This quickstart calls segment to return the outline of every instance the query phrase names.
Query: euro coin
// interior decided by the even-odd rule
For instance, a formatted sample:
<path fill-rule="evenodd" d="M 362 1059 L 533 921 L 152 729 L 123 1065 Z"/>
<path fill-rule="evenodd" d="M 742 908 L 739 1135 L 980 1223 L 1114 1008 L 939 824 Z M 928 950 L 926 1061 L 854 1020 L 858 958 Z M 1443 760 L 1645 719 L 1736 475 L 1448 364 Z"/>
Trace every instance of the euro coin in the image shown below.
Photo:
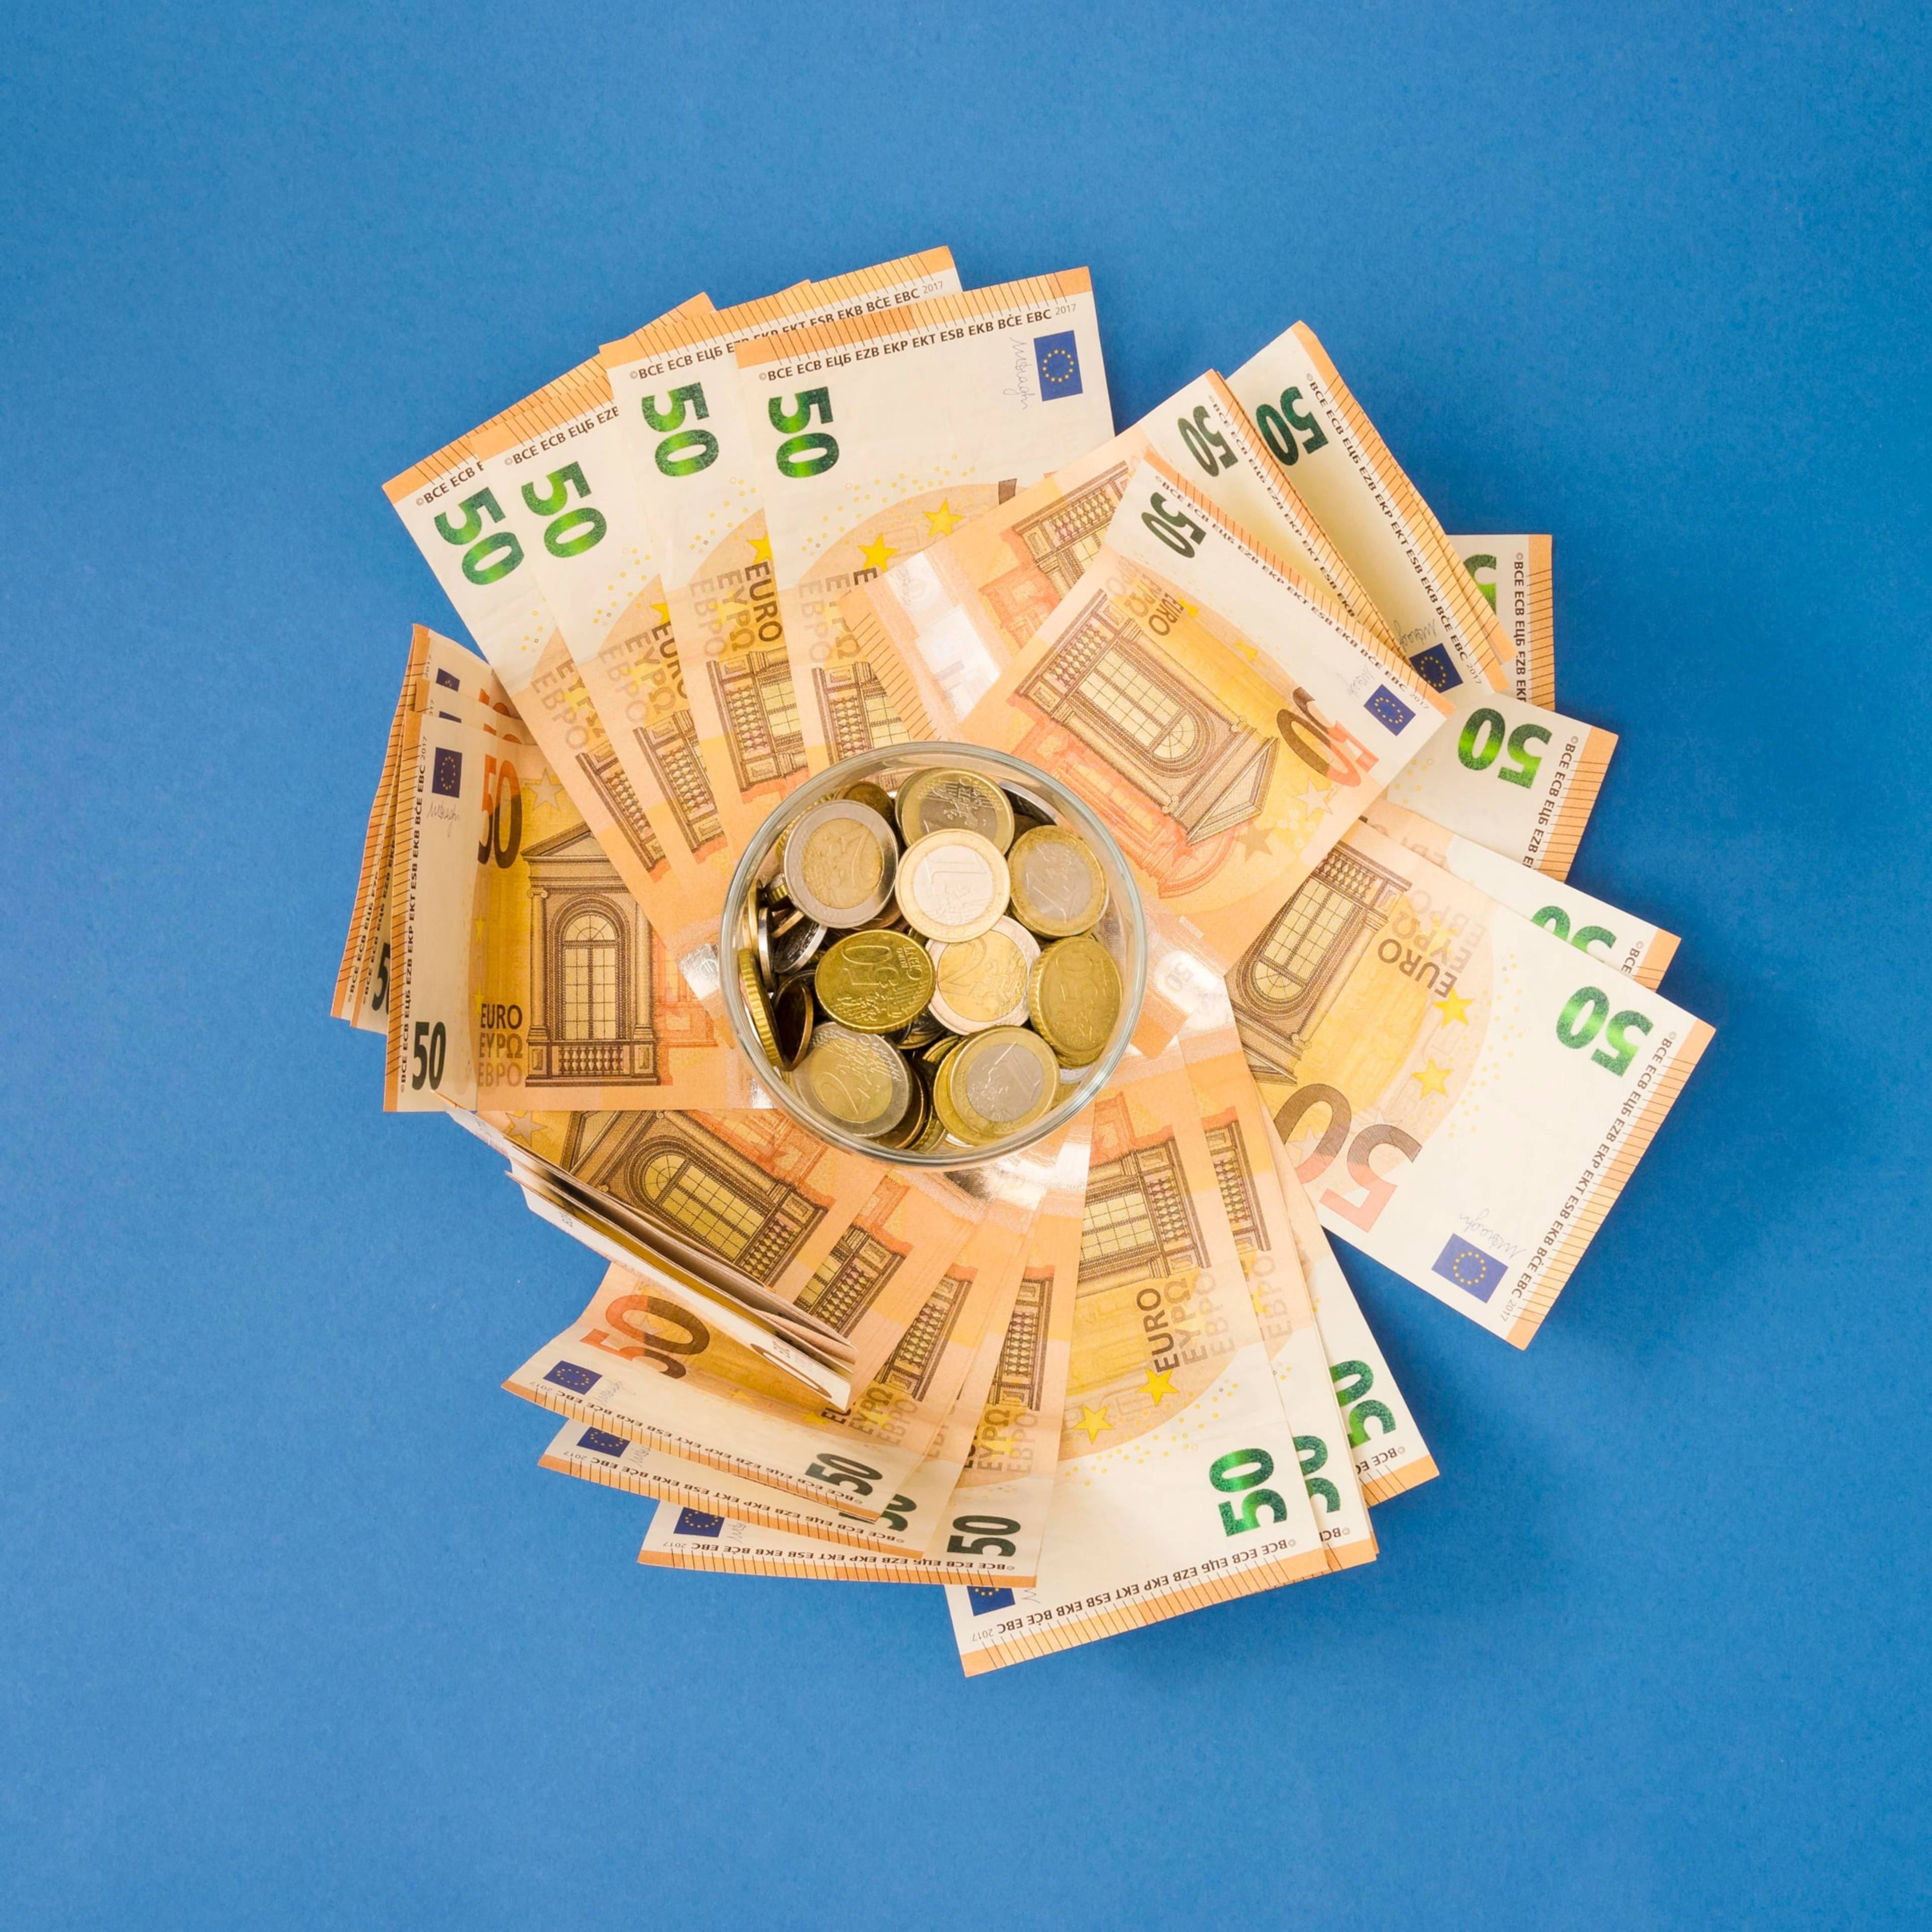
<path fill-rule="evenodd" d="M 909 777 L 900 788 L 896 803 L 898 824 L 908 846 L 937 830 L 963 829 L 976 832 L 1004 853 L 1012 842 L 1015 814 L 1006 795 L 998 785 L 972 772 L 941 767 L 924 770 Z"/>
<path fill-rule="evenodd" d="M 883 930 L 848 934 L 832 944 L 818 962 L 813 981 L 818 1000 L 831 1019 L 868 1033 L 885 1034 L 905 1026 L 923 1012 L 934 996 L 935 978 L 934 964 L 919 943 L 903 933 Z"/>
<path fill-rule="evenodd" d="M 970 940 L 950 944 L 934 940 L 926 947 L 934 968 L 936 984 L 932 1001 L 932 1017 L 945 1028 L 962 1036 L 998 1025 L 1021 1025 L 1026 1023 L 1028 976 L 1040 952 L 1038 941 L 1015 920 L 1003 916 L 986 932 Z"/>
<path fill-rule="evenodd" d="M 820 924 L 843 930 L 861 925 L 884 910 L 892 898 L 898 859 L 898 839 L 886 820 L 869 806 L 846 800 L 831 800 L 810 808 L 790 827 L 785 838 L 783 863 L 785 880 L 793 901 Z"/>
<path fill-rule="evenodd" d="M 943 830 L 928 834 L 909 848 L 899 862 L 896 891 L 898 903 L 909 927 L 926 938 L 955 943 L 974 938 L 990 928 L 1006 911 L 1010 889 L 1006 860 L 990 840 L 970 830 Z"/>
<path fill-rule="evenodd" d="M 771 908 L 759 905 L 754 913 L 754 949 L 761 980 L 768 986 L 775 984 L 778 976 L 774 967 L 772 949 L 773 917 Z"/>
<path fill-rule="evenodd" d="M 1053 943 L 1040 954 L 1029 974 L 1025 1006 L 1033 1024 L 1065 1068 L 1090 1066 L 1105 1050 L 1119 1018 L 1124 993 L 1118 966 L 1106 946 L 1088 934 Z"/>
<path fill-rule="evenodd" d="M 970 1144 L 986 1146 L 1022 1131 L 1048 1112 L 1059 1096 L 1059 1066 L 1050 1047 L 1039 1036 L 1022 1028 L 1003 1026 L 970 1037 L 946 1059 L 935 1076 L 933 1102 L 946 1119 L 949 1131 Z"/>
<path fill-rule="evenodd" d="M 875 1138 L 880 1146 L 903 1150 L 916 1145 L 926 1132 L 932 1119 L 929 1096 L 925 1082 L 915 1078 L 912 1081 L 910 1101 L 904 1116 L 896 1126 Z"/>
<path fill-rule="evenodd" d="M 795 1068 L 808 1047 L 815 1023 L 816 1007 L 812 980 L 807 976 L 790 979 L 780 986 L 772 1005 L 778 1066 L 787 1072 Z"/>
<path fill-rule="evenodd" d="M 947 1028 L 929 1010 L 916 1017 L 907 1027 L 892 1035 L 894 1043 L 908 1054 L 916 1054 L 947 1035 Z"/>
<path fill-rule="evenodd" d="M 1063 826 L 1040 826 L 1016 840 L 1009 858 L 1013 913 L 1025 926 L 1043 938 L 1065 939 L 1089 930 L 1100 918 L 1108 903 L 1107 882 L 1098 860 L 1080 836 Z"/>
<path fill-rule="evenodd" d="M 773 928 L 770 945 L 773 980 L 782 980 L 804 969 L 817 956 L 829 938 L 829 928 L 794 908 L 787 915 L 779 916 Z"/>
<path fill-rule="evenodd" d="M 794 1090 L 808 1107 L 832 1125 L 862 1138 L 886 1133 L 900 1123 L 911 1102 L 913 1078 L 904 1057 L 881 1038 L 827 1020 L 815 1027 L 810 1045 L 790 1078 Z"/>
<path fill-rule="evenodd" d="M 842 798 L 866 806 L 890 820 L 892 815 L 893 807 L 891 796 L 882 787 L 872 781 L 862 779 L 848 787 L 838 795 Z"/>
<path fill-rule="evenodd" d="M 757 956 L 751 948 L 740 950 L 736 957 L 740 990 L 752 1026 L 769 1060 L 775 1064 L 778 1060 L 778 1053 L 772 1013 L 766 988 L 759 974 Z"/>

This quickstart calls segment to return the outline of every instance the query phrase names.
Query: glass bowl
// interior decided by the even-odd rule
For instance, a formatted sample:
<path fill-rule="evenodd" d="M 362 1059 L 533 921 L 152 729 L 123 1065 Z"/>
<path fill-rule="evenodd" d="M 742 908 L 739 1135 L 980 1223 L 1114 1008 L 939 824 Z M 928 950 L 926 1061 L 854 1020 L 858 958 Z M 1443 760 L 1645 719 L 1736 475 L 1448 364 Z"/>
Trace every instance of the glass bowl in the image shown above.
<path fill-rule="evenodd" d="M 733 1037 L 775 1104 L 810 1131 L 834 1145 L 894 1166 L 944 1171 L 980 1166 L 1030 1146 L 1060 1129 L 1097 1096 L 1115 1070 L 1138 1024 L 1147 974 L 1148 934 L 1138 890 L 1114 838 L 1078 797 L 1040 769 L 997 752 L 961 744 L 915 742 L 851 758 L 806 782 L 786 797 L 760 826 L 739 862 L 730 885 L 719 930 L 720 988 Z M 1108 907 L 1093 933 L 1111 952 L 1121 975 L 1124 1004 L 1112 1036 L 1097 1060 L 1063 1074 L 1060 1099 L 1040 1120 L 996 1143 L 973 1148 L 950 1142 L 923 1153 L 889 1148 L 854 1135 L 806 1106 L 764 1050 L 745 1006 L 734 964 L 751 929 L 756 892 L 778 874 L 782 836 L 803 812 L 865 779 L 893 792 L 906 776 L 934 765 L 974 772 L 1001 787 L 1043 818 L 1078 832 L 1100 862 L 1108 883 Z"/>

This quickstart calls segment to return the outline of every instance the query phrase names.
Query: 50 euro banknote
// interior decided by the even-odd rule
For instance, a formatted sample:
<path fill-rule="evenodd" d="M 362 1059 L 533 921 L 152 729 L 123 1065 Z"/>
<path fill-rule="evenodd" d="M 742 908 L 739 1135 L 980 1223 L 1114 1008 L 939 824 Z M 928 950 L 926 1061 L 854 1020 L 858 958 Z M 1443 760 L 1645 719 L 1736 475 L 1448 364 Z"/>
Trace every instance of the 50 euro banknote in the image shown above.
<path fill-rule="evenodd" d="M 1649 988 L 1658 987 L 1679 945 L 1678 934 L 1600 899 L 1568 882 L 1528 868 L 1407 807 L 1393 804 L 1386 796 L 1373 802 L 1364 816 L 1367 824 L 1479 888 L 1502 904 Z"/>
<path fill-rule="evenodd" d="M 500 458 L 502 436 L 517 436 L 518 406 L 461 436 L 390 480 L 384 492 L 560 780 L 634 898 L 648 901 L 652 878 L 665 876 L 667 852 L 632 790 L 560 627 L 532 557 L 554 547 L 567 553 L 608 533 L 608 518 L 602 507 L 583 501 L 588 479 L 566 462 L 518 483 L 492 472 L 477 448 L 479 440 Z"/>
<path fill-rule="evenodd" d="M 913 739 L 946 739 L 1085 573 L 1142 457 L 1159 454 L 1240 527 L 1333 596 L 1361 626 L 1394 652 L 1394 636 L 1299 498 L 1220 376 L 1210 370 L 1187 385 L 1129 429 L 852 588 L 839 601 L 840 628 L 827 649 L 850 676 L 878 686 L 893 722 Z"/>
<path fill-rule="evenodd" d="M 484 660 L 456 643 L 418 624 L 414 627 L 376 794 L 370 806 L 351 916 L 332 1001 L 332 1012 L 360 1030 L 386 1034 L 392 973 L 392 896 L 399 776 L 406 766 L 413 782 L 423 713 L 431 712 L 446 722 L 470 724 L 482 734 L 518 741 L 526 736 L 500 682 Z"/>
<path fill-rule="evenodd" d="M 1503 658 L 1506 690 L 1517 698 L 1549 710 L 1556 704 L 1553 624 L 1552 538 L 1547 534 L 1449 535 L 1445 539 L 1498 620 L 1509 647 Z"/>
<path fill-rule="evenodd" d="M 1222 1600 L 1325 1572 L 1330 1567 L 1300 1471 L 1300 1453 L 1282 1404 L 1221 1192 L 1221 1184 L 1180 1045 L 1151 1058 L 1132 1052 L 1093 1108 L 1093 1135 L 1064 1420 L 1051 1510 L 1034 1585 L 947 1590 L 956 1638 L 968 1675 L 1109 1636 Z"/>
<path fill-rule="evenodd" d="M 1617 739 L 1615 734 L 1482 687 L 1472 686 L 1451 693 L 1453 708 L 1444 727 L 1387 788 L 1390 802 L 1415 811 L 1511 860 L 1558 880 L 1566 878 L 1599 794 Z"/>
<path fill-rule="evenodd" d="M 938 1534 L 992 1374 L 991 1352 L 1009 1323 L 1018 1283 L 1018 1231 L 991 1218 L 976 1231 L 905 1333 L 881 1374 L 842 1412 L 822 1411 L 808 1420 L 839 1432 L 841 1446 L 815 1457 L 827 1482 L 868 1505 L 857 1512 L 836 1502 L 775 1488 L 740 1472 L 668 1452 L 662 1430 L 645 1427 L 657 1413 L 645 1388 L 632 1388 L 623 1401 L 607 1396 L 628 1416 L 619 1428 L 598 1428 L 589 1440 L 560 1432 L 543 1458 L 544 1467 L 724 1519 L 756 1532 L 759 1546 L 776 1557 L 770 1574 L 810 1574 L 774 1553 L 773 1545 L 799 1543 L 798 1559 L 830 1571 L 842 1562 L 859 1578 L 920 1555 Z M 727 1390 L 706 1418 L 693 1406 L 685 1425 L 688 1441 L 732 1446 L 736 1393 Z M 909 1449 L 918 1457 L 907 1472 L 898 1460 Z"/>
<path fill-rule="evenodd" d="M 1226 1000 L 1216 1007 L 1204 1003 L 1179 1040 L 1216 1173 L 1222 1208 L 1242 1266 L 1285 1415 L 1292 1430 L 1301 1477 L 1330 1568 L 1340 1569 L 1373 1560 L 1376 1550 L 1326 1343 L 1311 1300 L 1273 1149 L 1270 1130 Z"/>
<path fill-rule="evenodd" d="M 760 450 L 761 488 L 805 760 L 813 770 L 890 741 L 890 695 L 845 647 L 841 597 L 898 559 L 907 559 L 1111 436 L 1112 423 L 1094 298 L 1087 272 L 1076 268 L 744 341 L 736 348 L 742 410 Z"/>
<path fill-rule="evenodd" d="M 1330 598 L 1264 553 L 1153 457 L 1144 458 L 1131 476 L 1102 544 L 1076 585 L 962 723 L 962 736 L 1055 772 L 1084 797 L 1118 841 L 1142 891 L 1153 958 L 1142 1020 L 1143 1044 L 1156 1047 L 1202 992 L 1233 964 L 1261 924 L 1438 725 L 1443 702 Z"/>
<path fill-rule="evenodd" d="M 1011 1273 L 992 1305 L 1008 1312 L 982 1332 L 974 1363 L 925 1459 L 874 1523 L 860 1525 L 824 1506 L 806 1506 L 788 1528 L 765 1512 L 748 1513 L 732 1494 L 697 1508 L 653 1485 L 645 1446 L 556 1439 L 546 1465 L 680 1502 L 655 1516 L 638 1560 L 677 1568 L 844 1580 L 994 1583 L 1032 1581 L 1052 1487 L 1066 1370 L 1086 1162 L 1086 1132 L 1078 1123 L 1052 1156 L 1048 1184 L 1036 1211 L 1012 1252 Z M 886 1379 L 916 1366 L 910 1356 L 899 1370 L 889 1364 Z"/>
<path fill-rule="evenodd" d="M 656 544 L 667 657 L 641 667 L 675 715 L 684 763 L 638 771 L 638 780 L 672 812 L 704 891 L 721 903 L 733 854 L 806 770 L 799 708 L 776 589 L 765 496 L 778 472 L 741 394 L 734 351 L 775 331 L 814 324 L 831 326 L 957 291 L 959 281 L 949 251 L 940 248 L 703 316 L 673 315 L 602 350 L 600 358 L 617 412 L 617 433 L 628 448 L 633 484 Z M 635 769 L 652 748 L 634 740 L 623 746 Z M 700 802 L 694 782 L 701 770 L 705 789 Z"/>
<path fill-rule="evenodd" d="M 600 1198 L 621 1210 L 620 1218 L 659 1237 L 728 1288 L 740 1277 L 839 1338 L 850 1356 L 854 1387 L 872 1382 L 1000 1191 L 1024 1182 L 1025 1155 L 1001 1156 L 958 1184 L 944 1173 L 897 1168 L 832 1146 L 776 1110 L 488 1114 L 485 1124 L 563 1179 L 566 1188 L 592 1208 Z"/>
<path fill-rule="evenodd" d="M 1234 372 L 1228 383 L 1294 486 L 1396 634 L 1402 654 L 1433 688 L 1446 692 L 1468 681 L 1500 692 L 1508 687 L 1504 661 L 1512 652 L 1496 614 L 1480 592 L 1427 504 L 1403 472 L 1312 329 L 1298 322 Z"/>
<path fill-rule="evenodd" d="M 1329 1230 L 1517 1346 L 1527 1346 L 1650 1143 L 1713 1034 L 1712 1028 L 1367 824 L 1357 826 L 1268 922 L 1227 982 L 1247 1055 L 1294 1167 Z"/>
<path fill-rule="evenodd" d="M 416 728 L 414 766 L 404 767 L 392 862 L 390 1070 L 385 1101 L 392 1108 L 719 1109 L 750 1103 L 749 1070 L 680 975 L 602 843 L 594 837 L 539 746 L 493 735 L 438 713 L 422 713 Z"/>

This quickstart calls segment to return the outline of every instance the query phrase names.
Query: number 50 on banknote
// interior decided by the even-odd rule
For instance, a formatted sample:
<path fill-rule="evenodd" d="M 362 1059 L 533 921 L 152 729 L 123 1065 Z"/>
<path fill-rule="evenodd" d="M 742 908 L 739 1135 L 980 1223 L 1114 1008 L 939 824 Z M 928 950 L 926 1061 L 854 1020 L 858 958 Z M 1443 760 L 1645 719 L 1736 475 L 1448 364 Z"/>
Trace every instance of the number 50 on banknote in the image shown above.
<path fill-rule="evenodd" d="M 1358 824 L 1266 926 L 1228 979 L 1243 1044 L 1288 1156 L 1330 1231 L 1518 1346 L 1526 1346 L 1634 1169 L 1713 1034 L 1711 1027 L 1366 824 Z"/>

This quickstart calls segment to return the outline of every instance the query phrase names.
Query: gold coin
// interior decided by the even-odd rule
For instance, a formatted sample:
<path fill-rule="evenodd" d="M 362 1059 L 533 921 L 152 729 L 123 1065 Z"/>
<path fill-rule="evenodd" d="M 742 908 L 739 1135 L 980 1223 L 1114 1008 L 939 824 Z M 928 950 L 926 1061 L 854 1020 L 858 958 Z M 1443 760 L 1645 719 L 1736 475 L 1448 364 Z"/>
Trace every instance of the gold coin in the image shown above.
<path fill-rule="evenodd" d="M 865 1032 L 884 1034 L 906 1025 L 925 1010 L 934 995 L 934 964 L 919 943 L 902 933 L 881 930 L 848 934 L 835 943 L 817 963 L 813 981 L 818 999 L 831 1018 Z"/>
<path fill-rule="evenodd" d="M 784 982 L 772 1005 L 778 1065 L 785 1072 L 794 1069 L 808 1047 L 817 1016 L 812 980 L 801 976 Z"/>
<path fill-rule="evenodd" d="M 1107 882 L 1098 860 L 1078 834 L 1057 825 L 1039 827 L 1023 835 L 1014 844 L 1010 858 L 1013 911 L 1022 923 L 1044 938 L 1065 938 L 1086 932 L 1098 921 L 1108 904 Z"/>
<path fill-rule="evenodd" d="M 806 810 L 787 834 L 784 850 L 784 875 L 794 902 L 818 922 L 844 930 L 860 925 L 884 909 L 891 898 L 898 855 L 898 838 L 886 820 L 866 805 L 833 799 Z"/>
<path fill-rule="evenodd" d="M 901 1121 L 911 1101 L 912 1076 L 904 1057 L 882 1039 L 829 1021 L 816 1026 L 809 1048 L 790 1077 L 794 1090 L 808 1107 L 836 1125 L 863 1138 L 886 1132 Z"/>
<path fill-rule="evenodd" d="M 934 1081 L 934 1103 L 946 1118 L 949 1130 L 970 1144 L 987 1145 L 1018 1133 L 1049 1112 L 1059 1096 L 1059 1066 L 1048 1045 L 1037 1035 L 1021 1027 L 1002 1027 L 968 1038 L 941 1066 Z"/>
<path fill-rule="evenodd" d="M 909 847 L 899 863 L 896 890 L 898 904 L 909 926 L 926 938 L 950 942 L 964 942 L 988 930 L 1005 912 L 1010 891 L 1006 860 L 990 840 L 969 830 L 943 830 L 928 834 Z"/>
<path fill-rule="evenodd" d="M 1119 1018 L 1124 993 L 1118 966 L 1106 946 L 1090 934 L 1082 934 L 1051 944 L 1040 956 L 1030 972 L 1025 1003 L 1033 1024 L 1065 1068 L 1090 1066 L 1105 1050 Z"/>
<path fill-rule="evenodd" d="M 770 1060 L 776 1065 L 779 1058 L 772 1013 L 765 986 L 760 976 L 756 952 L 747 947 L 737 953 L 737 970 L 740 989 L 752 1028 Z"/>
<path fill-rule="evenodd" d="M 838 796 L 846 800 L 864 804 L 890 821 L 894 814 L 892 797 L 881 786 L 870 780 L 860 780 L 846 788 Z"/>
<path fill-rule="evenodd" d="M 932 940 L 926 948 L 934 962 L 937 982 L 932 1004 L 934 1018 L 955 1033 L 969 1034 L 1000 1024 L 1023 1025 L 1027 1018 L 1026 993 L 1028 972 L 1040 952 L 1038 942 L 1013 920 L 1004 916 L 987 932 L 973 940 L 951 944 Z"/>
<path fill-rule="evenodd" d="M 962 1043 L 960 1037 L 946 1033 L 922 1052 L 919 1056 L 922 1064 L 936 1070 L 952 1051 Z"/>
<path fill-rule="evenodd" d="M 1012 840 L 1015 820 L 1012 805 L 999 786 L 972 772 L 941 767 L 924 770 L 908 778 L 900 788 L 896 801 L 897 821 L 908 846 L 938 830 L 964 829 L 978 832 L 1004 854 Z"/>

